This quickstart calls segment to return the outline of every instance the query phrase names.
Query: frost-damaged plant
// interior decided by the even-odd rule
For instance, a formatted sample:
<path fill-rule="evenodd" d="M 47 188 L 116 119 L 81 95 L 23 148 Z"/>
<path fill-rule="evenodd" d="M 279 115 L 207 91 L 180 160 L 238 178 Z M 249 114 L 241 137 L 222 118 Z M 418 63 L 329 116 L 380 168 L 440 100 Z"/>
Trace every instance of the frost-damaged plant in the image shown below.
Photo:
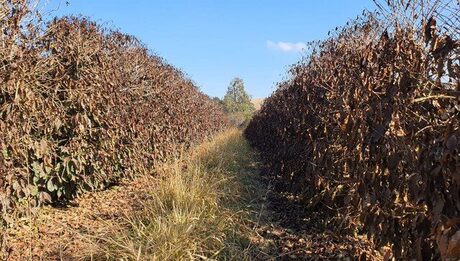
<path fill-rule="evenodd" d="M 41 23 L 39 14 L 34 15 L 30 8 L 31 2 L 25 0 L 1 1 L 0 21 L 1 35 L 0 58 L 0 187 L 1 208 L 4 213 L 20 199 L 28 199 L 32 205 L 48 202 L 55 203 L 73 198 L 77 192 L 102 189 L 124 177 L 130 177 L 152 171 L 156 164 L 178 154 L 179 148 L 188 147 L 226 126 L 226 121 L 221 110 L 205 95 L 201 93 L 181 72 L 150 52 L 134 37 L 104 28 L 84 17 L 66 17 L 52 20 L 46 24 Z"/>
<path fill-rule="evenodd" d="M 280 84 L 279 88 L 267 101 L 246 130 L 246 136 L 272 166 L 273 176 L 281 174 L 281 188 L 301 195 L 309 209 L 323 209 L 330 217 L 324 221 L 338 225 L 343 231 L 367 234 L 379 246 L 391 246 L 391 254 L 398 258 L 417 258 L 425 260 L 442 257 L 460 257 L 460 128 L 459 123 L 460 115 L 459 6 L 456 1 L 388 1 L 384 4 L 376 2 L 381 7 L 378 13 L 364 13 L 362 17 L 340 29 L 330 38 L 312 46 L 312 54 L 293 67 L 291 80 Z"/>

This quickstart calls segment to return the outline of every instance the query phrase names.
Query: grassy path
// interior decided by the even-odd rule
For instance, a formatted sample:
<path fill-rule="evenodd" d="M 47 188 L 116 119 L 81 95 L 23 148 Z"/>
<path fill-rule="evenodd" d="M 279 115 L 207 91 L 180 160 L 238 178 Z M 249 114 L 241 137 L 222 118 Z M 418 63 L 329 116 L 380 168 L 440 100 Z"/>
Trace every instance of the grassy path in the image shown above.
<path fill-rule="evenodd" d="M 108 190 L 84 195 L 65 208 L 44 207 L 17 221 L 7 232 L 6 242 L 9 260 L 312 260 L 332 258 L 359 257 L 365 255 L 367 259 L 379 259 L 378 253 L 372 250 L 371 244 L 363 237 L 336 235 L 333 230 L 322 227 L 321 213 L 308 213 L 296 197 L 272 190 L 267 181 L 263 181 L 256 153 L 251 149 L 238 130 L 231 129 L 198 146 L 192 151 L 158 169 L 156 175 L 138 178 Z"/>
<path fill-rule="evenodd" d="M 232 129 L 197 147 L 194 151 L 185 154 L 182 158 L 168 163 L 158 170 L 156 175 L 125 182 L 108 190 L 84 195 L 64 208 L 45 207 L 32 212 L 26 217 L 19 219 L 6 232 L 4 243 L 9 260 L 166 260 L 201 259 L 238 260 L 265 259 L 256 244 L 259 240 L 257 232 L 264 205 L 265 186 L 258 182 L 258 168 L 255 155 L 241 135 L 240 131 Z"/>
<path fill-rule="evenodd" d="M 255 156 L 237 130 L 231 130 L 218 136 L 211 141 L 201 145 L 190 155 L 165 166 L 161 171 L 161 178 L 150 193 L 151 198 L 140 212 L 129 214 L 126 218 L 127 225 L 108 239 L 101 242 L 103 257 L 137 260 L 229 259 L 238 260 L 248 260 L 258 256 L 257 248 L 252 241 L 258 226 L 254 221 L 259 216 L 265 192 L 262 185 L 257 183 Z"/>

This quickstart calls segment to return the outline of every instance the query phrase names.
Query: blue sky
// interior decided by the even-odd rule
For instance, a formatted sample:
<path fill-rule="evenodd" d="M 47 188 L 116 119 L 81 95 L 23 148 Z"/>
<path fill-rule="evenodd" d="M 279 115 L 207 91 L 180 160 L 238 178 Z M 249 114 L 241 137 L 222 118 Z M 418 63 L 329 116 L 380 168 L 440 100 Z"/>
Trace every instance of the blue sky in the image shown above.
<path fill-rule="evenodd" d="M 327 36 L 328 31 L 346 23 L 349 19 L 354 18 L 365 9 L 372 10 L 374 6 L 371 0 L 206 0 L 68 0 L 68 6 L 65 0 L 49 0 L 47 10 L 55 10 L 50 15 L 59 16 L 70 14 L 82 14 L 111 27 L 117 28 L 123 32 L 134 35 L 147 45 L 149 49 L 166 59 L 170 63 L 181 69 L 208 95 L 222 97 L 225 93 L 229 83 L 234 77 L 239 76 L 244 80 L 247 91 L 255 98 L 270 96 L 275 87 L 275 83 L 284 79 L 289 66 L 299 60 L 304 42 L 323 39 Z"/>

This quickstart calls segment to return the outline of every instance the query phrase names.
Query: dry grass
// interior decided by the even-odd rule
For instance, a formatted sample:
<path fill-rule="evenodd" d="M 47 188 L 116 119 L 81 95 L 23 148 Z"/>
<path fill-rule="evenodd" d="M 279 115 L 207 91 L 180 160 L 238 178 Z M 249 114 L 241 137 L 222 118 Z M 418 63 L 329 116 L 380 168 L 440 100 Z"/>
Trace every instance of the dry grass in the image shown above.
<path fill-rule="evenodd" d="M 265 99 L 266 98 L 256 98 L 258 99 L 253 99 L 252 102 L 254 105 L 256 109 L 256 110 L 260 110 L 263 103 L 264 103 Z"/>
<path fill-rule="evenodd" d="M 264 192 L 261 185 L 251 176 L 258 174 L 247 167 L 255 164 L 253 153 L 239 131 L 230 130 L 201 145 L 191 154 L 164 166 L 160 171 L 161 179 L 152 188 L 150 197 L 144 202 L 142 210 L 126 214 L 121 225 L 107 237 L 97 239 L 100 250 L 98 255 L 92 255 L 95 259 L 152 260 L 214 259 L 225 260 L 250 260 L 257 248 L 250 243 L 255 234 L 256 225 L 252 220 L 256 220 Z"/>

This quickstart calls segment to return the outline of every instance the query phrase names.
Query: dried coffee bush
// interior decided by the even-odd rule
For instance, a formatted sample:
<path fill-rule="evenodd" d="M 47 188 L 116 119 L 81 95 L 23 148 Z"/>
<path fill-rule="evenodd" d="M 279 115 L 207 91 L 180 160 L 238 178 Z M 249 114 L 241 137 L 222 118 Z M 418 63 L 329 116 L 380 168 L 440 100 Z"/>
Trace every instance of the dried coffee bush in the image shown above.
<path fill-rule="evenodd" d="M 153 172 L 156 166 L 170 157 L 177 156 L 182 149 L 187 148 L 227 126 L 226 119 L 221 109 L 178 70 L 150 52 L 134 37 L 104 28 L 84 17 L 65 17 L 42 24 L 38 16 L 30 11 L 30 0 L 1 1 L 0 22 L 1 35 L 0 56 L 0 155 L 0 208 L 5 215 L 20 200 L 29 200 L 34 204 L 66 202 L 80 192 L 103 189 L 119 180 Z"/>
<path fill-rule="evenodd" d="M 295 193 L 302 198 L 307 208 L 323 209 L 326 220 L 334 229 L 340 228 L 342 232 L 366 234 L 380 247 L 391 247 L 393 256 L 399 259 L 417 258 L 422 261 L 439 258 L 460 258 L 458 251 L 460 204 L 460 80 L 459 76 L 460 32 L 460 7 L 456 1 L 388 1 L 384 4 L 376 1 L 381 8 L 378 14 L 368 13 L 338 30 L 331 38 L 311 45 L 311 54 L 291 68 L 292 79 L 281 84 L 260 110 L 246 129 L 245 134 L 270 167 L 273 178 L 278 180 L 278 189 Z"/>

